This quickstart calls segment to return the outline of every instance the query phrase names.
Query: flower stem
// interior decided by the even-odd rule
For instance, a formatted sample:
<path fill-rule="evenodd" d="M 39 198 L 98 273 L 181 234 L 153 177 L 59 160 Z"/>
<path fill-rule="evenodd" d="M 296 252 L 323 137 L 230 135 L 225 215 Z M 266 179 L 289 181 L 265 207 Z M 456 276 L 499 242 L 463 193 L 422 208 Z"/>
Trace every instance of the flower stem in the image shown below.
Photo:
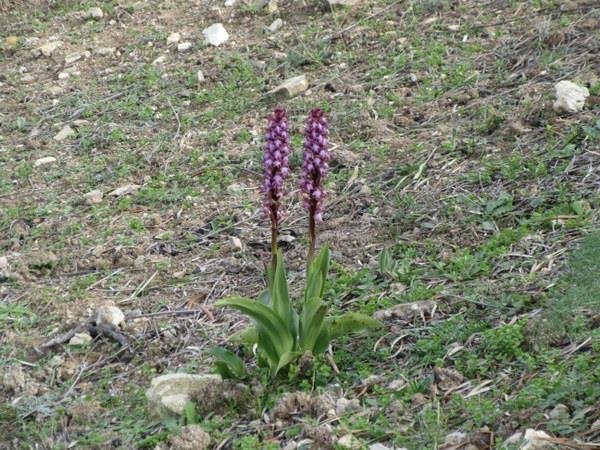
<path fill-rule="evenodd" d="M 310 208 L 309 213 L 309 241 L 308 260 L 308 264 L 312 263 L 315 254 L 316 246 L 316 222 L 315 217 L 316 211 L 316 207 L 313 203 Z"/>
<path fill-rule="evenodd" d="M 276 208 L 271 208 L 271 245 L 272 267 L 273 273 L 275 273 L 277 260 L 278 244 L 278 227 L 277 212 Z"/>

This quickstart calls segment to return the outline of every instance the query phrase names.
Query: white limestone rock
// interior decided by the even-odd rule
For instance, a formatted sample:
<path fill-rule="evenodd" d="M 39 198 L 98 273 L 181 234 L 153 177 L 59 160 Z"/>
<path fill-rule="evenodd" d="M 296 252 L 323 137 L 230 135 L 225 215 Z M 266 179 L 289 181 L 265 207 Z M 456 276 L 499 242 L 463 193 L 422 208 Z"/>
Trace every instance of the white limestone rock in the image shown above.
<path fill-rule="evenodd" d="M 76 133 L 69 125 L 65 125 L 53 138 L 55 141 L 60 142 L 64 141 L 66 139 L 76 135 Z"/>
<path fill-rule="evenodd" d="M 192 49 L 192 43 L 190 42 L 184 42 L 179 44 L 178 43 L 177 48 L 178 52 L 184 52 L 188 51 Z"/>
<path fill-rule="evenodd" d="M 279 30 L 283 25 L 283 20 L 280 18 L 278 18 L 272 22 L 267 28 L 269 32 L 273 33 Z"/>
<path fill-rule="evenodd" d="M 205 43 L 215 46 L 219 46 L 227 42 L 229 38 L 229 34 L 221 23 L 216 23 L 206 28 L 202 32 L 205 39 Z"/>
<path fill-rule="evenodd" d="M 217 375 L 202 375 L 179 373 L 173 373 L 160 376 L 152 379 L 150 388 L 146 392 L 146 396 L 148 400 L 150 413 L 154 416 L 171 415 L 177 415 L 181 414 L 186 403 L 191 400 L 193 394 L 208 386 L 217 390 L 222 389 L 223 381 L 221 377 Z"/>
<path fill-rule="evenodd" d="M 92 19 L 97 20 L 102 19 L 104 15 L 102 9 L 98 7 L 92 7 L 87 10 L 85 14 L 85 18 L 88 19 Z"/>
<path fill-rule="evenodd" d="M 37 48 L 32 52 L 34 56 L 41 56 L 50 57 L 63 45 L 63 41 L 56 41 L 52 41 L 45 44 Z"/>
<path fill-rule="evenodd" d="M 46 157 L 38 159 L 37 159 L 34 164 L 35 167 L 40 167 L 46 165 L 51 164 L 57 161 L 58 160 L 54 157 Z"/>
<path fill-rule="evenodd" d="M 96 189 L 86 193 L 83 197 L 84 197 L 86 203 L 89 205 L 97 204 L 102 203 L 103 199 L 103 195 L 102 191 Z"/>
<path fill-rule="evenodd" d="M 109 56 L 113 55 L 116 51 L 116 47 L 100 47 L 92 50 L 93 55 L 101 56 L 106 57 L 104 56 Z"/>
<path fill-rule="evenodd" d="M 171 46 L 177 44 L 181 39 L 181 34 L 176 32 L 172 33 L 167 37 L 167 46 Z"/>
<path fill-rule="evenodd" d="M 298 76 L 288 79 L 278 86 L 270 91 L 269 90 L 269 94 L 278 98 L 291 98 L 296 96 L 307 90 L 309 86 L 307 80 L 306 75 L 303 74 Z"/>
<path fill-rule="evenodd" d="M 120 197 L 126 195 L 132 194 L 138 191 L 141 186 L 140 186 L 136 184 L 129 184 L 122 186 L 114 190 L 107 195 L 111 196 Z"/>
<path fill-rule="evenodd" d="M 77 333 L 69 340 L 69 345 L 78 345 L 82 346 L 87 345 L 92 341 L 92 337 L 87 333 Z"/>
<path fill-rule="evenodd" d="M 328 0 L 329 5 L 331 8 L 336 7 L 343 7 L 345 6 L 350 7 L 358 5 L 362 1 L 360 0 Z"/>
<path fill-rule="evenodd" d="M 554 110 L 559 113 L 576 113 L 581 111 L 584 107 L 586 99 L 589 95 L 589 92 L 587 88 L 579 86 L 572 82 L 567 80 L 559 81 L 555 86 L 556 98 L 557 98 L 553 105 Z"/>
<path fill-rule="evenodd" d="M 121 309 L 113 305 L 108 305 L 106 306 L 102 306 L 97 310 L 96 319 L 96 324 L 99 325 L 103 324 L 111 326 L 117 328 L 125 322 L 125 316 Z"/>

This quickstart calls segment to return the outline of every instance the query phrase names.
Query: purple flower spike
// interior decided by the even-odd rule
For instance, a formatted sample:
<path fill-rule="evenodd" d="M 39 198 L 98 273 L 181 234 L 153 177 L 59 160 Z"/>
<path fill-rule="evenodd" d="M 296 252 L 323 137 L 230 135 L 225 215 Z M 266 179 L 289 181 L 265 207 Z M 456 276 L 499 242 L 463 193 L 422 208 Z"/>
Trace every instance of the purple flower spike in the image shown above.
<path fill-rule="evenodd" d="M 273 269 L 275 269 L 275 265 L 277 248 L 278 225 L 283 213 L 281 206 L 281 201 L 284 195 L 283 184 L 284 181 L 290 173 L 288 165 L 290 151 L 287 117 L 285 110 L 278 108 L 269 116 L 263 163 L 264 169 L 264 180 L 260 190 L 263 195 L 263 210 L 266 216 L 270 217 L 272 226 L 272 247 Z"/>
<path fill-rule="evenodd" d="M 330 156 L 327 138 L 329 134 L 327 121 L 321 109 L 313 109 L 309 115 L 305 129 L 304 156 L 299 184 L 300 189 L 303 195 L 303 206 L 309 210 L 309 232 L 310 236 L 309 259 L 314 255 L 316 236 L 316 223 L 321 222 L 324 209 L 325 192 L 323 182 L 328 173 Z"/>

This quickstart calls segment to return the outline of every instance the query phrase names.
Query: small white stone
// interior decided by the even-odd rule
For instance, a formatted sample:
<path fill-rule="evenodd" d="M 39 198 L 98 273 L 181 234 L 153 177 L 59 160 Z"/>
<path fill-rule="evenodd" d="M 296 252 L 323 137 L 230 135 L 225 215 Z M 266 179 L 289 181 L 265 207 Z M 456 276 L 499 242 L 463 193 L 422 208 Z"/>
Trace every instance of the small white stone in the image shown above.
<path fill-rule="evenodd" d="M 281 84 L 275 88 L 268 92 L 273 95 L 279 98 L 290 98 L 295 96 L 307 90 L 309 86 L 305 75 L 303 73 L 302 75 L 291 78 L 285 81 Z"/>
<path fill-rule="evenodd" d="M 58 75 L 58 79 L 61 80 L 65 80 L 69 78 L 70 76 L 71 75 L 67 72 L 60 72 Z"/>
<path fill-rule="evenodd" d="M 336 412 L 338 416 L 351 411 L 356 411 L 360 409 L 360 401 L 357 399 L 352 399 L 350 400 L 342 397 L 337 400 L 335 412 Z"/>
<path fill-rule="evenodd" d="M 80 53 L 76 52 L 77 53 L 72 53 L 66 56 L 65 57 L 65 65 L 69 65 L 74 63 L 82 59 L 82 55 Z"/>
<path fill-rule="evenodd" d="M 173 277 L 177 279 L 181 279 L 185 277 L 186 273 L 186 269 L 179 271 L 173 273 Z"/>
<path fill-rule="evenodd" d="M 361 188 L 360 186 L 359 194 L 367 196 L 371 194 L 372 192 L 370 188 L 366 183 L 366 180 L 361 180 L 359 181 Z"/>
<path fill-rule="evenodd" d="M 197 80 L 199 84 L 204 82 L 205 81 L 205 77 L 202 71 L 200 70 L 198 70 L 197 75 Z"/>
<path fill-rule="evenodd" d="M 2 256 L 1 258 L 0 256 L 0 270 L 4 270 L 8 268 L 8 260 L 6 256 Z"/>
<path fill-rule="evenodd" d="M 70 137 L 75 136 L 75 132 L 69 125 L 65 125 L 54 137 L 53 139 L 58 142 L 60 142 Z"/>
<path fill-rule="evenodd" d="M 96 321 L 96 325 L 104 324 L 109 325 L 115 327 L 119 327 L 125 320 L 125 315 L 119 308 L 115 306 L 110 305 L 108 306 L 102 306 L 97 310 Z"/>
<path fill-rule="evenodd" d="M 175 33 L 171 33 L 167 38 L 167 46 L 170 46 L 176 44 L 181 40 L 181 37 L 180 33 L 174 32 Z"/>
<path fill-rule="evenodd" d="M 283 242 L 289 244 L 295 241 L 296 239 L 293 235 L 287 234 L 283 234 L 285 235 L 280 235 L 278 239 L 279 242 Z"/>
<path fill-rule="evenodd" d="M 178 52 L 184 52 L 189 51 L 192 47 L 192 43 L 190 42 L 184 42 L 179 44 L 178 43 L 177 48 Z"/>
<path fill-rule="evenodd" d="M 517 432 L 506 439 L 503 443 L 502 448 L 506 448 L 510 446 L 518 446 L 521 442 L 523 438 L 523 433 L 521 432 Z"/>
<path fill-rule="evenodd" d="M 570 414 L 567 406 L 563 404 L 558 404 L 549 412 L 548 416 L 553 419 L 568 419 Z"/>
<path fill-rule="evenodd" d="M 554 102 L 553 107 L 556 112 L 575 113 L 580 112 L 584 107 L 586 99 L 589 95 L 589 92 L 587 88 L 579 86 L 572 82 L 567 80 L 563 80 L 556 84 L 555 88 L 557 100 Z"/>
<path fill-rule="evenodd" d="M 397 380 L 392 380 L 387 386 L 388 389 L 392 391 L 399 391 L 403 389 L 406 385 L 406 381 L 402 379 L 395 379 Z"/>
<path fill-rule="evenodd" d="M 166 55 L 162 55 L 154 60 L 152 63 L 153 66 L 161 66 L 166 61 L 167 57 Z"/>
<path fill-rule="evenodd" d="M 236 251 L 239 251 L 243 249 L 243 245 L 241 241 L 238 237 L 234 236 L 231 236 L 230 239 L 232 249 Z"/>
<path fill-rule="evenodd" d="M 283 21 L 281 18 L 277 18 L 277 19 L 273 21 L 269 27 L 267 28 L 269 32 L 273 33 L 279 30 L 283 25 Z"/>
<path fill-rule="evenodd" d="M 140 186 L 136 184 L 127 184 L 116 189 L 109 193 L 108 195 L 118 197 L 131 194 L 136 192 L 139 190 Z"/>
<path fill-rule="evenodd" d="M 376 444 L 371 444 L 368 449 L 369 450 L 393 450 L 388 447 L 380 443 L 374 443 Z"/>
<path fill-rule="evenodd" d="M 99 47 L 101 48 L 96 48 L 92 50 L 93 55 L 104 56 L 108 56 L 112 55 L 116 52 L 116 48 L 114 47 Z"/>
<path fill-rule="evenodd" d="M 269 0 L 267 6 L 267 10 L 269 14 L 272 14 L 278 11 L 278 1 L 276 0 Z"/>
<path fill-rule="evenodd" d="M 86 11 L 85 18 L 88 19 L 99 19 L 103 18 L 103 12 L 101 8 L 97 7 L 92 7 Z"/>
<path fill-rule="evenodd" d="M 22 77 L 21 78 L 21 82 L 25 84 L 29 84 L 34 82 L 35 81 L 35 77 L 34 76 L 30 74 L 27 74 Z"/>
<path fill-rule="evenodd" d="M 31 48 L 35 46 L 39 43 L 40 39 L 36 37 L 26 37 L 23 42 L 24 47 L 29 48 Z"/>
<path fill-rule="evenodd" d="M 225 2 L 225 6 L 227 7 L 231 7 L 235 5 L 238 1 L 239 0 L 226 0 Z"/>
<path fill-rule="evenodd" d="M 466 433 L 460 431 L 456 431 L 447 435 L 444 444 L 449 446 L 460 445 L 465 441 L 467 437 Z"/>
<path fill-rule="evenodd" d="M 355 437 L 351 434 L 347 434 L 338 439 L 337 444 L 341 447 L 348 449 L 354 450 L 358 450 L 361 448 L 361 444 L 356 437 Z"/>
<path fill-rule="evenodd" d="M 243 186 L 239 184 L 235 183 L 228 186 L 227 186 L 226 190 L 231 194 L 237 194 L 241 193 L 244 189 L 244 186 Z"/>
<path fill-rule="evenodd" d="M 62 46 L 62 41 L 52 41 L 54 42 L 49 42 L 41 46 L 35 50 L 33 52 L 35 56 L 39 56 L 42 55 L 48 57 L 50 57 L 56 50 Z"/>
<path fill-rule="evenodd" d="M 89 344 L 92 340 L 92 337 L 87 333 L 77 333 L 69 340 L 69 345 L 85 345 Z"/>
<path fill-rule="evenodd" d="M 354 6 L 360 3 L 362 1 L 360 0 L 328 0 L 330 7 L 345 6 Z"/>
<path fill-rule="evenodd" d="M 83 195 L 87 204 L 91 205 L 96 204 L 102 203 L 103 198 L 103 194 L 102 191 L 98 190 L 93 190 Z"/>
<path fill-rule="evenodd" d="M 525 433 L 525 445 L 521 447 L 524 450 L 537 450 L 549 448 L 552 446 L 551 440 L 551 436 L 545 432 L 532 429 L 527 429 Z"/>
<path fill-rule="evenodd" d="M 58 96 L 64 94 L 64 88 L 61 86 L 52 86 L 48 88 L 48 93 L 52 96 Z"/>
<path fill-rule="evenodd" d="M 215 46 L 218 46 L 228 41 L 229 38 L 229 34 L 221 23 L 216 23 L 206 28 L 202 32 L 205 39 L 205 43 Z"/>
<path fill-rule="evenodd" d="M 37 167 L 43 166 L 46 165 L 51 164 L 57 161 L 58 160 L 54 157 L 43 157 L 45 158 L 41 158 L 35 161 L 34 166 Z"/>

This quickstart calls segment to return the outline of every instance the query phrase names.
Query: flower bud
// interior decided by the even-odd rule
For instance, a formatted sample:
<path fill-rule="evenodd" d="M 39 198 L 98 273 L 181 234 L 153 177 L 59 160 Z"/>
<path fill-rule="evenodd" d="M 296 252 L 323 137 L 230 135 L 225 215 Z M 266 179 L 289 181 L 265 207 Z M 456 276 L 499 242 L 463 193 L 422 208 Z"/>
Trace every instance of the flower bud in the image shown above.
<path fill-rule="evenodd" d="M 308 209 L 313 218 L 317 222 L 322 221 L 322 215 L 324 208 L 324 204 L 325 192 L 323 183 L 329 169 L 328 162 L 330 158 L 327 139 L 328 134 L 327 123 L 323 113 L 320 109 L 313 109 L 309 115 L 305 131 L 304 154 L 302 169 L 299 186 L 304 198 L 303 202 L 303 206 Z"/>

